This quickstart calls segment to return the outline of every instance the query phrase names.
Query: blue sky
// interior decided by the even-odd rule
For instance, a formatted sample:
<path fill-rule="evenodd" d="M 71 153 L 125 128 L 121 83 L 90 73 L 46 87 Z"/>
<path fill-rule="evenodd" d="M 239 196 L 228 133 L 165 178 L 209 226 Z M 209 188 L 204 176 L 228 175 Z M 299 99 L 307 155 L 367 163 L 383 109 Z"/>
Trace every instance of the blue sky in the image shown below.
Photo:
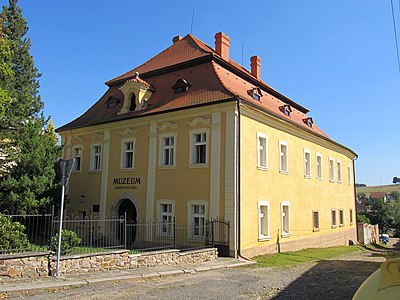
<path fill-rule="evenodd" d="M 399 136 L 400 90 L 400 74 L 397 64 L 390 0 L 343 0 L 329 1 L 313 0 L 221 1 L 122 1 L 88 0 L 82 1 L 20 0 L 19 4 L 29 25 L 28 35 L 32 41 L 31 53 L 34 57 L 36 66 L 42 73 L 40 93 L 45 104 L 44 114 L 51 116 L 57 128 L 84 113 L 107 89 L 104 82 L 137 66 L 171 45 L 173 36 L 190 34 L 193 7 L 195 7 L 193 34 L 214 48 L 214 34 L 223 30 L 231 39 L 230 57 L 242 64 L 242 44 L 243 48 L 243 65 L 249 68 L 249 56 L 261 55 L 262 79 L 279 91 L 309 109 L 315 123 L 336 141 L 354 150 L 359 156 L 356 162 L 356 181 L 370 185 L 390 184 L 394 176 L 400 177 L 400 140 Z M 399 0 L 394 0 L 398 33 L 400 36 L 400 15 Z M 1 5 L 6 5 L 8 1 L 0 0 Z"/>

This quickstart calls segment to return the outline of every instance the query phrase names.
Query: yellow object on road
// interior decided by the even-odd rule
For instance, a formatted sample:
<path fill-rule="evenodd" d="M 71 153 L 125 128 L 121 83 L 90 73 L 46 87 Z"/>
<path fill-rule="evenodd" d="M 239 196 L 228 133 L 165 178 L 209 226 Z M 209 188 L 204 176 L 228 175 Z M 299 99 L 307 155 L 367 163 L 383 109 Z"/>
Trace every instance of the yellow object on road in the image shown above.
<path fill-rule="evenodd" d="M 381 268 L 376 271 L 365 280 L 359 288 L 353 297 L 353 300 L 383 299 L 388 300 L 396 299 L 400 299 L 400 258 L 396 258 L 388 260 L 382 264 Z"/>

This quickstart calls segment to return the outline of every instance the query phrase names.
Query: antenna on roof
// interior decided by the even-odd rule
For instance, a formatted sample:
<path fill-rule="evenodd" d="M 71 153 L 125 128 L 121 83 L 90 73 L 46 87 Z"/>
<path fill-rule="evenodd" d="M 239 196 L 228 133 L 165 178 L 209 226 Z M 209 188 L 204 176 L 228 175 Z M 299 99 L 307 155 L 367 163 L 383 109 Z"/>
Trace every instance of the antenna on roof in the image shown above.
<path fill-rule="evenodd" d="M 191 26 L 190 32 L 192 35 L 193 31 L 193 27 L 194 19 L 195 7 L 193 7 L 192 15 Z"/>

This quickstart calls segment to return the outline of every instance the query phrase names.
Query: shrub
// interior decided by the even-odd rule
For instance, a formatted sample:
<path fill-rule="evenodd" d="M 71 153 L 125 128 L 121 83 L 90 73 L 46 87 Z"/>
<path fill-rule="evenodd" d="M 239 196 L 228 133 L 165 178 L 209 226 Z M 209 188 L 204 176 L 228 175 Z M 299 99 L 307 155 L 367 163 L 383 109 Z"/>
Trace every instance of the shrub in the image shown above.
<path fill-rule="evenodd" d="M 13 222 L 11 218 L 0 214 L 0 250 L 8 250 L 5 252 L 13 252 L 10 250 L 18 250 L 30 248 L 30 244 L 27 236 L 24 232 L 26 227 L 18 222 Z"/>
<path fill-rule="evenodd" d="M 369 218 L 364 215 L 366 214 L 362 213 L 358 213 L 357 216 L 357 222 L 360 222 L 364 224 L 371 224 L 371 222 Z"/>
<path fill-rule="evenodd" d="M 81 240 L 74 231 L 68 230 L 64 230 L 63 228 L 61 236 L 61 254 L 64 255 L 71 253 L 72 250 L 80 244 Z M 53 251 L 57 251 L 58 247 L 58 234 L 56 234 L 56 235 L 52 237 L 52 243 L 51 241 L 52 249 Z"/>

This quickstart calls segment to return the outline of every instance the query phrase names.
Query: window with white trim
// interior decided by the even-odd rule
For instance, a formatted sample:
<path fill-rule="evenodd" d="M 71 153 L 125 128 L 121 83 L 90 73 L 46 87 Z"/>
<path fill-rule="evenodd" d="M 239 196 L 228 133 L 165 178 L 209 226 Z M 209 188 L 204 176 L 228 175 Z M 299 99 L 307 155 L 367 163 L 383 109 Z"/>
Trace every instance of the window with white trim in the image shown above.
<path fill-rule="evenodd" d="M 337 227 L 336 216 L 336 209 L 332 209 L 331 212 L 331 224 L 332 228 L 336 228 Z"/>
<path fill-rule="evenodd" d="M 281 213 L 282 231 L 282 236 L 289 235 L 290 235 L 290 203 L 288 202 L 282 202 L 281 205 Z"/>
<path fill-rule="evenodd" d="M 81 171 L 82 163 L 82 147 L 80 146 L 75 146 L 74 148 L 73 146 L 73 151 L 72 158 L 76 159 L 75 160 L 73 167 L 73 171 L 77 172 Z"/>
<path fill-rule="evenodd" d="M 192 165 L 208 165 L 208 155 L 209 135 L 209 131 L 208 127 L 203 129 L 195 129 L 190 131 L 190 144 L 189 163 Z"/>
<path fill-rule="evenodd" d="M 348 169 L 347 175 L 349 176 L 347 176 L 348 180 L 348 185 L 352 184 L 351 183 L 351 168 L 349 165 L 347 169 Z"/>
<path fill-rule="evenodd" d="M 288 146 L 287 142 L 283 141 L 279 141 L 279 145 L 280 161 L 280 172 L 285 173 L 289 172 L 288 171 Z"/>
<path fill-rule="evenodd" d="M 258 204 L 258 217 L 259 223 L 258 238 L 261 239 L 268 239 L 270 238 L 270 234 L 269 230 L 270 226 L 269 221 L 270 223 L 269 216 L 269 201 L 259 201 Z"/>
<path fill-rule="evenodd" d="M 207 202 L 203 200 L 191 200 L 187 202 L 188 208 L 188 224 L 190 224 L 189 238 L 194 239 L 200 239 L 205 237 L 206 231 L 207 210 L 208 208 Z"/>
<path fill-rule="evenodd" d="M 317 153 L 316 156 L 316 173 L 317 173 L 316 175 L 317 179 L 322 179 L 322 157 L 320 153 Z"/>
<path fill-rule="evenodd" d="M 307 178 L 311 178 L 311 154 L 309 150 L 308 149 L 304 149 L 304 176 Z"/>
<path fill-rule="evenodd" d="M 164 200 L 162 201 L 158 201 L 158 221 L 159 225 L 158 232 L 159 235 L 173 236 L 174 211 L 174 201 L 168 200 Z"/>
<path fill-rule="evenodd" d="M 130 169 L 134 168 L 134 160 L 135 144 L 135 140 L 125 140 L 121 141 L 121 151 L 122 149 L 121 158 L 121 168 L 126 169 Z"/>
<path fill-rule="evenodd" d="M 258 132 L 257 135 L 257 146 L 258 152 L 257 150 L 258 156 L 258 168 L 263 169 L 269 168 L 268 167 L 268 139 L 266 135 Z"/>
<path fill-rule="evenodd" d="M 339 224 L 340 226 L 344 226 L 344 214 L 343 209 L 340 209 L 339 212 Z"/>
<path fill-rule="evenodd" d="M 319 211 L 315 210 L 313 212 L 313 229 L 314 233 L 315 231 L 319 231 Z"/>
<path fill-rule="evenodd" d="M 161 135 L 160 136 L 160 156 L 159 165 L 162 166 L 168 167 L 175 166 L 176 152 L 176 133 L 166 133 Z"/>
<path fill-rule="evenodd" d="M 91 170 L 95 170 L 94 171 L 102 169 L 101 168 L 101 153 L 102 149 L 101 145 L 93 145 L 92 148 L 92 155 Z"/>
<path fill-rule="evenodd" d="M 333 158 L 329 158 L 329 180 L 332 182 L 334 182 L 335 179 L 334 172 L 335 174 L 334 169 L 334 160 Z"/>
<path fill-rule="evenodd" d="M 341 183 L 342 181 L 342 168 L 341 161 L 337 160 L 337 182 Z"/>

